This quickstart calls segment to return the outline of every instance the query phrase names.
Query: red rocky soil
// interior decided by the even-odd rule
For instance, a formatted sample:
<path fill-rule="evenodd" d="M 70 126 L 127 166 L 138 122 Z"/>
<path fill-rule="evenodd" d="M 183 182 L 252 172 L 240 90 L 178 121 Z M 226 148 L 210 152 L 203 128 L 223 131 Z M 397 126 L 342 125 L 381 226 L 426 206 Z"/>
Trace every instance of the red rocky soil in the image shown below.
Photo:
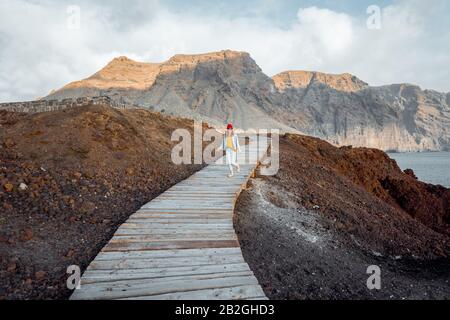
<path fill-rule="evenodd" d="M 117 227 L 145 203 L 201 168 L 201 165 L 174 165 L 169 157 L 174 143 L 169 140 L 175 128 L 186 128 L 192 131 L 192 121 L 177 119 L 143 110 L 117 110 L 103 106 L 86 107 L 31 115 L 1 112 L 0 119 L 0 299 L 66 299 L 70 293 L 66 288 L 66 268 L 70 265 L 79 265 L 83 270 L 112 236 Z"/>
<path fill-rule="evenodd" d="M 394 161 L 383 152 L 375 149 L 343 147 L 337 148 L 319 139 L 297 135 L 280 136 L 280 170 L 275 176 L 269 177 L 260 176 L 252 181 L 250 188 L 241 195 L 236 206 L 235 224 L 245 257 L 269 297 L 279 299 L 450 299 L 450 189 L 421 182 L 416 179 L 411 169 L 403 173 Z M 382 290 L 368 290 L 366 286 L 366 269 L 371 264 L 379 265 L 382 270 Z"/>

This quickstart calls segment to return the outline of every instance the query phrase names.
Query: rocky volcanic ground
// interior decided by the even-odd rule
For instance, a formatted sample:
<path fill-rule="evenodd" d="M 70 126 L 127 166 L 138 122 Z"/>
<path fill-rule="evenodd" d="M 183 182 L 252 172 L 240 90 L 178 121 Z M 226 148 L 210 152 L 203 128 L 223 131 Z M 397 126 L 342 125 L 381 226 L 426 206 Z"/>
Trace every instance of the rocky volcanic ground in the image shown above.
<path fill-rule="evenodd" d="M 175 166 L 169 158 L 173 144 L 170 139 L 173 130 L 177 128 L 192 128 L 192 122 L 168 117 L 142 110 L 117 110 L 101 106 L 92 106 L 85 108 L 29 115 L 1 112 L 0 118 L 0 299 L 44 299 L 67 298 L 70 293 L 66 288 L 66 268 L 71 265 L 79 265 L 83 270 L 112 236 L 117 227 L 145 203 L 202 167 L 198 165 Z"/>
<path fill-rule="evenodd" d="M 281 168 L 276 176 L 253 179 L 251 188 L 243 193 L 237 204 L 235 224 L 245 256 L 269 297 L 277 299 L 338 299 L 385 298 L 450 299 L 450 228 L 450 189 L 418 182 L 412 171 L 402 172 L 393 160 L 379 150 L 347 147 L 337 148 L 321 140 L 297 135 L 285 135 L 280 142 Z M 141 206 L 171 186 L 200 169 L 202 165 L 174 166 L 169 157 L 174 143 L 169 140 L 175 128 L 192 128 L 192 122 L 169 117 L 143 110 L 117 110 L 102 106 L 91 107 L 29 115 L 0 112 L 0 299 L 46 299 L 67 298 L 70 293 L 66 288 L 66 267 L 75 264 L 84 269 L 111 237 L 118 226 Z M 382 290 L 370 292 L 366 286 L 368 265 L 379 265 L 382 270 Z"/>
<path fill-rule="evenodd" d="M 450 299 L 450 189 L 423 183 L 417 180 L 411 170 L 404 172 L 383 152 L 373 149 L 343 147 L 338 148 L 318 139 L 296 135 L 287 135 L 280 139 L 280 170 L 275 176 L 269 177 L 260 176 L 252 181 L 250 188 L 240 196 L 236 208 L 235 225 L 244 255 L 269 298 L 276 299 Z M 369 276 L 366 272 L 369 265 L 380 265 L 382 286 L 381 290 L 368 290 L 366 283 Z"/>

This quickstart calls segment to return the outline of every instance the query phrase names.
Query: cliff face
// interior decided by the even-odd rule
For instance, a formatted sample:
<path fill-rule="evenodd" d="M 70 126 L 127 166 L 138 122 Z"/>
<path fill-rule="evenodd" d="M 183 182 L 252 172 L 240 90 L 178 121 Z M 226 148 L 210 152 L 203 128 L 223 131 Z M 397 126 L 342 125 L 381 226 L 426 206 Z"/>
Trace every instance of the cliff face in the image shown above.
<path fill-rule="evenodd" d="M 72 83 L 49 95 L 46 99 L 57 99 L 105 95 L 117 101 L 139 105 L 170 114 L 204 120 L 213 125 L 222 125 L 227 122 L 232 122 L 239 128 L 277 128 L 290 132 L 301 132 L 325 139 L 334 144 L 372 147 L 387 150 L 408 151 L 431 150 L 450 150 L 450 95 L 422 89 L 414 85 L 404 84 L 374 87 L 349 74 L 334 75 L 308 71 L 287 71 L 270 78 L 264 74 L 247 52 L 226 51 L 195 55 L 176 55 L 166 62 L 153 64 L 136 62 L 124 57 L 116 58 L 103 69 L 89 78 Z"/>
<path fill-rule="evenodd" d="M 317 72 L 301 71 L 287 71 L 276 75 L 272 78 L 277 89 L 284 92 L 288 89 L 295 89 L 306 88 L 314 84 L 321 84 L 340 91 L 351 92 L 357 91 L 368 86 L 368 84 L 355 77 L 348 73 L 336 75 Z"/>
<path fill-rule="evenodd" d="M 270 95 L 274 89 L 272 80 L 264 74 L 248 53 L 231 51 L 218 52 L 196 55 L 176 55 L 164 63 L 150 65 L 137 63 L 125 58 L 115 59 L 100 72 L 87 79 L 73 83 L 49 95 L 46 99 L 59 99 L 71 97 L 107 95 L 115 100 L 136 104 L 169 114 L 197 119 L 202 119 L 213 125 L 221 125 L 227 122 L 232 122 L 239 128 L 279 128 L 292 131 L 293 129 L 275 120 L 266 113 L 265 109 L 269 109 L 273 102 Z"/>
<path fill-rule="evenodd" d="M 378 87 L 362 86 L 360 80 L 349 82 L 344 78 L 339 87 L 334 83 L 318 81 L 311 81 L 303 86 L 293 86 L 287 87 L 281 83 L 277 86 L 283 88 L 280 106 L 273 109 L 272 116 L 278 120 L 304 132 L 327 140 L 337 145 L 349 145 L 370 147 L 385 150 L 410 151 L 433 150 L 450 150 L 450 113 L 449 94 L 426 90 L 422 90 L 417 86 L 406 84 L 401 84 Z"/>
<path fill-rule="evenodd" d="M 119 57 L 112 60 L 107 66 L 84 81 L 78 81 L 68 85 L 65 89 L 79 88 L 88 87 L 100 89 L 107 89 L 111 87 L 130 89 L 145 89 L 149 87 L 154 83 L 156 76 L 159 72 L 160 68 L 160 64 L 156 63 L 147 63 L 137 62 L 127 58 L 128 57 Z"/>

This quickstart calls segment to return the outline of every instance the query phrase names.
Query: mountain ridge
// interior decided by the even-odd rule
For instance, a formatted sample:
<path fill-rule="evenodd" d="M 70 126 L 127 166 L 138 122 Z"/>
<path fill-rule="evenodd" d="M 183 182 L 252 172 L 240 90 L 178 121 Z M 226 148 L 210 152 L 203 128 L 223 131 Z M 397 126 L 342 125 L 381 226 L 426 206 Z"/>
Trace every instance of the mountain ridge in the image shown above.
<path fill-rule="evenodd" d="M 88 96 L 107 96 L 115 100 L 133 104 L 174 115 L 207 121 L 214 126 L 221 126 L 228 121 L 241 128 L 277 128 L 287 132 L 304 133 L 322 138 L 336 145 L 353 145 L 400 151 L 450 150 L 450 94 L 424 89 L 412 84 L 396 84 L 374 87 L 348 73 L 330 74 L 314 71 L 291 70 L 282 72 L 272 77 L 266 75 L 247 52 L 225 50 L 201 54 L 178 54 L 163 62 L 157 63 L 137 62 L 123 56 L 114 59 L 98 72 L 86 79 L 71 83 L 43 99 L 58 99 Z"/>
<path fill-rule="evenodd" d="M 350 73 L 346 72 L 338 74 L 329 73 L 313 70 L 306 70 L 294 69 L 282 71 L 270 77 L 275 82 L 276 86 L 285 89 L 281 83 L 278 86 L 276 82 L 285 80 L 283 78 L 287 76 L 291 77 L 290 81 L 292 81 L 292 75 L 296 76 L 297 81 L 301 76 L 305 77 L 309 77 L 308 82 L 315 76 L 320 76 L 322 79 L 313 79 L 316 81 L 328 85 L 332 88 L 342 91 L 357 91 L 369 86 L 373 88 L 392 86 L 411 86 L 416 87 L 425 92 L 435 92 L 447 94 L 450 94 L 450 92 L 441 91 L 427 88 L 424 89 L 420 86 L 414 83 L 403 82 L 380 85 L 373 86 L 360 79 L 356 76 Z M 188 58 L 194 59 L 191 62 L 204 62 L 208 59 L 195 59 L 198 57 L 219 57 L 218 53 L 223 53 L 224 55 L 238 53 L 250 57 L 250 53 L 230 50 L 224 50 L 222 51 L 199 54 L 177 54 L 162 62 L 145 62 L 134 60 L 125 56 L 117 56 L 110 61 L 99 71 L 84 79 L 73 81 L 59 89 L 52 90 L 44 99 L 56 92 L 68 88 L 73 84 L 77 84 L 94 78 L 97 76 L 101 75 L 102 71 L 106 70 L 117 63 L 125 63 L 146 66 L 156 68 L 166 64 L 170 64 L 175 65 L 181 62 L 181 58 L 189 59 Z M 340 87 L 323 79 L 328 79 L 337 81 L 347 81 L 352 82 L 355 87 L 353 90 L 349 90 L 344 87 Z M 301 87 L 292 83 L 291 87 Z"/>
<path fill-rule="evenodd" d="M 272 77 L 277 88 L 281 91 L 291 88 L 304 88 L 308 86 L 313 82 L 321 83 L 337 90 L 351 92 L 361 90 L 369 85 L 350 73 L 336 74 L 331 74 L 314 71 L 294 70 L 290 70 L 279 73 Z"/>

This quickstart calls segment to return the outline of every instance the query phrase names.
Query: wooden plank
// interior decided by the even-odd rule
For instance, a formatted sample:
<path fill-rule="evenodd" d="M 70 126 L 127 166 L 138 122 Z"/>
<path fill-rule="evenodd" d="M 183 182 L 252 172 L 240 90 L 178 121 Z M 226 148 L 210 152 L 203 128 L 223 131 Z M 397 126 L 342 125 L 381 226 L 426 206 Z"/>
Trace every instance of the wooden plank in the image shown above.
<path fill-rule="evenodd" d="M 202 228 L 228 228 L 233 226 L 233 221 L 222 222 L 218 223 L 215 218 L 210 220 L 206 219 L 201 223 L 197 223 L 173 222 L 168 221 L 163 223 L 152 222 L 144 219 L 140 219 L 142 220 L 137 220 L 124 223 L 120 228 L 187 228 L 191 229 Z"/>
<path fill-rule="evenodd" d="M 231 211 L 229 212 L 213 212 L 209 211 L 203 212 L 192 212 L 185 211 L 181 212 L 138 212 L 129 217 L 132 219 L 153 219 L 157 218 L 168 219 L 184 219 L 186 218 L 202 220 L 211 218 L 214 219 L 220 219 L 224 220 L 232 218 L 233 215 Z"/>
<path fill-rule="evenodd" d="M 96 282 L 94 281 L 84 282 L 84 286 L 86 290 L 95 289 L 100 289 L 104 288 L 109 291 L 115 288 L 129 287 L 130 285 L 137 286 L 141 285 L 144 282 L 148 284 L 159 284 L 167 282 L 172 283 L 187 281 L 198 280 L 220 279 L 240 277 L 254 278 L 254 273 L 250 270 L 246 271 L 228 272 L 211 273 L 203 274 L 182 275 L 167 277 L 166 276 L 160 277 L 155 277 L 136 279 L 115 280 L 107 281 L 102 281 Z"/>
<path fill-rule="evenodd" d="M 112 283 L 104 283 L 88 284 L 82 287 L 82 291 L 75 291 L 71 299 L 75 300 L 80 299 L 110 299 L 129 298 L 142 296 L 181 292 L 195 290 L 222 288 L 232 287 L 246 285 L 257 285 L 258 283 L 254 276 L 234 276 L 215 278 L 211 278 L 186 276 L 179 280 L 157 282 L 152 279 L 136 280 L 127 280 L 122 283 L 120 281 Z"/>
<path fill-rule="evenodd" d="M 83 282 L 79 284 L 83 285 L 94 285 L 98 283 L 105 283 L 112 284 L 118 282 L 133 280 L 153 280 L 156 282 L 167 281 L 180 280 L 184 279 L 188 276 L 195 276 L 200 277 L 200 276 L 212 278 L 216 278 L 234 276 L 243 276 L 254 277 L 253 271 L 247 270 L 242 270 L 244 271 L 220 272 L 206 273 L 202 272 L 188 273 L 183 273 L 175 275 L 170 275 L 158 273 L 153 274 L 147 273 L 139 273 L 135 274 L 133 273 L 125 274 L 118 276 L 114 274 L 94 275 L 88 275 L 90 274 L 83 275 Z"/>
<path fill-rule="evenodd" d="M 160 229 L 144 228 L 146 229 L 128 228 L 120 228 L 116 231 L 114 239 L 116 236 L 134 235 L 183 235 L 181 234 L 188 235 L 192 234 L 203 235 L 210 235 L 213 231 L 216 235 L 218 233 L 218 229 L 205 228 L 201 229 L 172 229 L 168 228 Z M 229 228 L 224 229 L 220 229 L 220 234 L 225 234 L 234 233 L 234 229 L 230 226 Z"/>
<path fill-rule="evenodd" d="M 158 219 L 199 219 L 197 220 L 204 219 L 213 219 L 217 221 L 222 220 L 231 219 L 233 215 L 231 212 L 205 212 L 201 213 L 183 212 L 166 212 L 162 213 L 156 212 L 157 213 L 147 212 L 140 212 L 132 215 L 129 219 L 145 220 L 149 223 Z M 152 220 L 146 220 L 150 218 Z"/>
<path fill-rule="evenodd" d="M 209 201 L 191 200 L 178 201 L 156 201 L 149 205 L 143 208 L 149 208 L 172 209 L 183 209 L 185 210 L 190 209 L 195 210 L 202 209 L 221 209 L 225 210 L 230 208 L 230 203 L 224 203 Z"/>
<path fill-rule="evenodd" d="M 185 210 L 181 209 L 171 210 L 170 209 L 166 210 L 158 210 L 147 209 L 143 210 L 139 210 L 134 214 L 226 214 L 231 216 L 233 214 L 232 210 L 228 209 L 224 210 L 216 209 L 203 210 L 199 209 L 191 210 Z"/>
<path fill-rule="evenodd" d="M 202 207 L 192 209 L 190 208 L 178 208 L 174 210 L 172 209 L 163 209 L 145 208 L 144 207 L 140 209 L 136 212 L 155 212 L 159 213 L 170 212 L 194 212 L 198 213 L 205 212 L 230 212 L 230 209 L 214 208 L 200 208 Z"/>
<path fill-rule="evenodd" d="M 220 197 L 214 197 L 214 200 L 210 199 L 211 198 L 210 196 L 202 195 L 197 195 L 183 196 L 179 195 L 164 197 L 156 199 L 157 203 L 169 201 L 175 201 L 176 198 L 178 200 L 176 201 L 190 202 L 197 203 L 195 202 L 200 202 L 207 203 L 211 205 L 212 205 L 219 202 L 229 202 L 235 198 L 236 196 L 234 193 L 233 195 L 229 195 Z"/>
<path fill-rule="evenodd" d="M 154 216 L 139 216 L 135 217 L 129 219 L 129 223 L 143 223 L 148 225 L 156 223 L 162 223 L 170 225 L 171 224 L 181 224 L 185 223 L 190 224 L 207 224 L 230 224 L 226 220 L 226 216 L 222 215 L 213 216 L 205 215 L 203 219 L 199 216 L 181 215 L 173 215 L 169 216 L 159 215 Z M 232 217 L 230 214 L 227 218 L 229 221 Z M 186 226 L 187 229 L 189 226 Z"/>
<path fill-rule="evenodd" d="M 208 248 L 239 247 L 239 242 L 236 240 L 225 240 L 203 241 L 184 241 L 157 241 L 149 243 L 109 243 L 105 246 L 104 251 L 130 251 L 153 250 L 178 249 Z"/>
<path fill-rule="evenodd" d="M 258 297 L 250 298 L 246 298 L 246 300 L 257 300 L 262 301 L 267 300 L 269 299 L 265 296 L 260 296 Z"/>
<path fill-rule="evenodd" d="M 197 219 L 201 218 L 210 219 L 230 219 L 233 215 L 230 213 L 202 213 L 198 214 L 192 213 L 136 213 L 129 219 L 150 219 L 153 221 L 159 219 Z"/>
<path fill-rule="evenodd" d="M 102 282 L 108 282 L 133 279 L 136 280 L 140 279 L 159 278 L 163 278 L 177 276 L 197 275 L 208 274 L 226 273 L 250 271 L 248 266 L 245 262 L 233 264 L 213 265 L 187 266 L 183 267 L 174 267 L 154 268 L 150 270 L 144 269 L 136 269 L 130 270 L 126 269 L 112 270 L 88 270 L 83 274 L 82 285 L 85 283 Z"/>
<path fill-rule="evenodd" d="M 139 258 L 137 259 L 148 258 L 163 258 L 188 257 L 192 257 L 216 255 L 234 255 L 238 254 L 242 256 L 240 248 L 210 248 L 208 249 L 190 249 L 170 250 L 148 251 L 116 252 L 100 252 L 95 260 L 102 260 L 125 259 L 132 259 Z"/>
<path fill-rule="evenodd" d="M 191 201 L 188 200 L 184 201 L 166 201 L 160 202 L 156 201 L 150 205 L 144 207 L 144 208 L 171 209 L 182 209 L 186 210 L 188 209 L 195 210 L 208 209 L 212 210 L 217 209 L 221 209 L 226 210 L 230 208 L 231 203 L 226 203 L 220 204 L 217 202 L 203 201 L 205 202 L 199 201 Z"/>
<path fill-rule="evenodd" d="M 245 262 L 242 255 L 229 255 L 221 257 L 214 256 L 198 257 L 194 258 L 188 257 L 161 259 L 145 259 L 105 260 L 93 261 L 89 266 L 87 270 L 99 270 L 122 269 L 146 269 L 150 271 L 155 268 L 161 268 L 181 266 L 193 266 L 216 265 L 239 263 L 243 263 Z"/>
<path fill-rule="evenodd" d="M 161 241 L 178 240 L 209 240 L 207 241 L 217 240 L 236 239 L 236 234 L 230 230 L 227 230 L 227 232 L 220 232 L 218 235 L 217 231 L 211 230 L 207 230 L 210 232 L 203 232 L 199 233 L 194 230 L 191 231 L 187 230 L 185 232 L 179 233 L 172 233 L 163 231 L 161 232 L 152 232 L 133 234 L 129 234 L 121 232 L 114 237 L 111 241 L 115 243 L 116 242 L 147 242 L 156 241 L 163 240 Z"/>
<path fill-rule="evenodd" d="M 114 237 L 109 243 L 145 243 L 157 241 L 213 241 L 237 240 L 236 234 L 221 234 L 219 235 L 210 233 L 212 234 L 200 234 L 202 235 L 194 234 L 168 234 L 146 235 L 140 235 L 120 236 Z"/>
<path fill-rule="evenodd" d="M 212 235 L 194 235 L 196 234 L 188 235 L 184 234 L 178 235 L 159 234 L 157 235 L 134 235 L 120 236 L 111 240 L 111 243 L 123 244 L 128 243 L 144 243 L 160 241 L 166 242 L 193 241 L 232 241 L 237 240 L 236 234 L 224 235 L 216 236 Z"/>
<path fill-rule="evenodd" d="M 172 293 L 157 295 L 144 296 L 122 299 L 125 300 L 220 300 L 258 300 L 266 300 L 264 293 L 259 285 L 247 285 L 245 286 L 238 286 L 226 288 L 220 288 L 190 291 Z"/>
<path fill-rule="evenodd" d="M 217 205 L 213 203 L 206 201 L 201 201 L 191 202 L 187 201 L 186 203 L 177 203 L 165 204 L 167 203 L 162 204 L 156 203 L 150 207 L 146 207 L 146 209 L 174 210 L 172 211 L 182 210 L 186 211 L 191 210 L 197 210 L 200 212 L 219 210 L 227 211 L 231 213 L 232 208 L 231 207 L 232 203 L 235 199 L 228 201 L 226 205 Z"/>
<path fill-rule="evenodd" d="M 206 217 L 204 219 L 174 218 L 171 219 L 165 218 L 154 219 L 152 220 L 140 217 L 130 217 L 129 222 L 135 224 L 143 223 L 148 224 L 163 224 L 161 223 L 168 224 L 205 224 L 229 224 L 229 219 L 220 219 L 216 218 L 210 219 Z M 190 226 L 185 226 L 188 228 Z"/>
<path fill-rule="evenodd" d="M 228 210 L 232 210 L 232 203 L 226 204 L 228 205 L 216 206 L 205 204 L 201 204 L 199 203 L 198 205 L 192 204 L 186 205 L 188 204 L 179 204 L 171 203 L 173 204 L 155 205 L 157 204 L 145 208 L 150 208 L 160 210 L 178 210 L 182 209 L 187 210 L 210 210 L 219 209 Z"/>
<path fill-rule="evenodd" d="M 192 193 L 188 193 L 184 194 L 168 194 L 161 196 L 155 199 L 163 200 L 167 200 L 167 199 L 171 200 L 175 199 L 190 200 L 206 199 L 211 198 L 220 199 L 221 201 L 234 198 L 234 194 L 225 193 L 221 194 L 213 194 L 215 195 L 209 194 Z"/>
<path fill-rule="evenodd" d="M 170 190 L 175 191 L 179 191 L 200 192 L 225 192 L 232 193 L 236 191 L 235 189 L 237 189 L 235 187 L 217 186 L 183 186 L 182 185 L 174 187 Z"/>

